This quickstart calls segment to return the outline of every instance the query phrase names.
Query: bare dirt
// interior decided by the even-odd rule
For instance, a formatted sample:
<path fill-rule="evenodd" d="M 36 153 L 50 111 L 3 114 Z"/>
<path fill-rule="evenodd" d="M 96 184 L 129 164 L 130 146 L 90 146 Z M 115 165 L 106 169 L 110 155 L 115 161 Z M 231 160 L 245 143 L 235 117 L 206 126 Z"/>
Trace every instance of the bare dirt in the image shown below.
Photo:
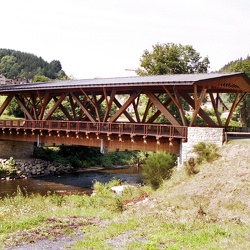
<path fill-rule="evenodd" d="M 157 196 L 146 197 L 126 203 L 126 209 L 123 214 L 143 214 L 149 216 L 156 213 L 161 213 L 170 221 L 184 221 L 201 217 L 205 218 L 208 221 L 233 221 L 236 223 L 250 223 L 250 142 L 232 142 L 222 147 L 219 151 L 220 156 L 215 162 L 202 166 L 199 173 L 190 177 L 186 176 L 184 170 L 176 174 L 173 179 L 166 183 L 161 192 L 157 192 Z M 63 224 L 58 223 L 58 219 L 52 218 L 48 223 L 51 223 L 50 234 L 54 238 L 50 240 L 46 235 L 46 231 L 37 232 L 32 230 L 21 233 L 27 236 L 26 242 L 31 243 L 15 248 L 11 248 L 11 250 L 30 249 L 50 249 L 54 250 L 61 249 L 70 249 L 70 246 L 80 238 L 84 240 L 84 234 L 77 229 L 85 224 L 93 223 L 98 224 L 99 222 L 94 218 L 86 220 L 85 218 L 69 218 Z M 58 225 L 67 229 L 71 229 L 74 234 L 61 234 L 62 230 L 57 230 Z M 119 246 L 119 241 L 114 243 Z M 14 238 L 18 238 L 17 234 Z"/>

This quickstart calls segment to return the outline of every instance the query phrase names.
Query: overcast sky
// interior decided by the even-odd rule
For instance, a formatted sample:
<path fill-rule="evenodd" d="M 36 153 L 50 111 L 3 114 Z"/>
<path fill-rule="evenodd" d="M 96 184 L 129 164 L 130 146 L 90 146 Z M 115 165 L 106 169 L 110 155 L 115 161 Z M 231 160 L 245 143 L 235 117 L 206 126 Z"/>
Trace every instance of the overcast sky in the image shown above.
<path fill-rule="evenodd" d="M 48 61 L 59 60 L 66 74 L 78 79 L 100 77 L 110 77 L 134 75 L 134 71 L 126 71 L 126 69 L 133 69 L 138 67 L 140 63 L 139 59 L 145 49 L 151 50 L 152 46 L 157 43 L 175 43 L 185 45 L 192 45 L 197 52 L 203 57 L 208 56 L 210 61 L 211 71 L 219 69 L 231 60 L 235 60 L 241 57 L 245 58 L 250 52 L 250 0 L 244 0 L 118 0 L 0 0 L 1 5 L 0 9 L 1 29 L 0 48 L 12 49 L 34 54 Z"/>

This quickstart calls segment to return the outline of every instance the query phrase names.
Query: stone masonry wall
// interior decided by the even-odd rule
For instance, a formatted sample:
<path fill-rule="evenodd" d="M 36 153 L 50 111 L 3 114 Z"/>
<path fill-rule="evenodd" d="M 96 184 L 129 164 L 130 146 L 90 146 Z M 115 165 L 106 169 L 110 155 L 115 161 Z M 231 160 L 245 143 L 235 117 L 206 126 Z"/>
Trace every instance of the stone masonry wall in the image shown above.
<path fill-rule="evenodd" d="M 188 130 L 188 141 L 186 142 L 182 142 L 181 147 L 180 154 L 180 158 L 179 162 L 181 166 L 182 165 L 191 157 L 196 156 L 192 153 L 193 147 L 193 146 L 199 143 L 199 142 L 203 142 L 215 144 L 217 147 L 221 147 L 223 145 L 224 139 L 224 130 L 223 128 L 219 128 L 199 127 L 189 127 Z"/>
<path fill-rule="evenodd" d="M 13 141 L 0 141 L 0 158 L 9 158 L 11 157 L 20 159 L 23 158 L 28 158 L 32 156 L 34 151 L 34 143 L 32 142 Z"/>

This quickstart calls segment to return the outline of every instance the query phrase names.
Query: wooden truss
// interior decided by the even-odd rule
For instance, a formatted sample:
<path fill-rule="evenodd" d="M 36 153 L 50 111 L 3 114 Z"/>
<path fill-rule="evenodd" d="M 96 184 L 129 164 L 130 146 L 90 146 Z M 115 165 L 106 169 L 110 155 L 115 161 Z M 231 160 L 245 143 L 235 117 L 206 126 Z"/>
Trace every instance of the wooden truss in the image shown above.
<path fill-rule="evenodd" d="M 195 84 L 187 89 L 182 86 L 170 86 L 162 85 L 155 88 L 133 88 L 127 89 L 105 87 L 97 89 L 87 89 L 81 88 L 70 91 L 62 91 L 38 90 L 26 92 L 9 93 L 0 108 L 0 114 L 1 116 L 12 100 L 16 100 L 24 113 L 24 118 L 28 120 L 61 120 L 78 121 L 107 122 L 111 123 L 116 122 L 147 123 L 165 123 L 177 126 L 196 126 L 197 117 L 203 120 L 204 124 L 211 127 L 227 127 L 235 109 L 246 95 L 248 92 L 241 91 L 233 86 L 229 86 L 235 98 L 230 108 L 228 117 L 223 124 L 219 114 L 219 109 L 217 99 L 225 89 L 220 84 L 218 88 L 214 89 L 206 83 L 201 86 Z M 210 97 L 213 109 L 216 117 L 216 121 L 212 120 L 202 107 L 206 96 Z M 190 119 L 186 114 L 186 110 L 192 108 L 192 115 Z"/>

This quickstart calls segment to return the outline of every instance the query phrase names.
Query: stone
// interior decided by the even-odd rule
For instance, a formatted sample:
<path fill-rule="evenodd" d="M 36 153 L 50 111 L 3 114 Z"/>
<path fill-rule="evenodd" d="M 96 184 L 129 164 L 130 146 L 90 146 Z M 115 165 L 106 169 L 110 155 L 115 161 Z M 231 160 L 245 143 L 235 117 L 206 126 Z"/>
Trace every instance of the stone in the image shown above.
<path fill-rule="evenodd" d="M 119 186 L 115 186 L 111 188 L 111 191 L 119 195 L 122 195 L 125 189 L 131 186 L 127 185 L 121 185 Z"/>

